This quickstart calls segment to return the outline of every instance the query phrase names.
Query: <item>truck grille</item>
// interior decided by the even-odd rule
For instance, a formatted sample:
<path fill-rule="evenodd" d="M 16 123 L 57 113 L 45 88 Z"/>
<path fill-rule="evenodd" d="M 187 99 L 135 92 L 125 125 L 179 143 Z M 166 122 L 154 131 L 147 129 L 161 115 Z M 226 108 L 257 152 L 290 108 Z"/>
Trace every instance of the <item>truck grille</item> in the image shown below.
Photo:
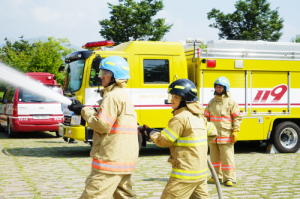
<path fill-rule="evenodd" d="M 70 126 L 71 118 L 71 116 L 64 116 L 64 120 L 63 124 L 69 126 Z"/>
<path fill-rule="evenodd" d="M 71 124 L 71 116 L 64 116 L 64 120 L 63 124 L 67 126 L 71 126 L 70 122 Z M 84 126 L 85 126 L 86 123 L 84 119 L 81 117 L 81 125 Z"/>

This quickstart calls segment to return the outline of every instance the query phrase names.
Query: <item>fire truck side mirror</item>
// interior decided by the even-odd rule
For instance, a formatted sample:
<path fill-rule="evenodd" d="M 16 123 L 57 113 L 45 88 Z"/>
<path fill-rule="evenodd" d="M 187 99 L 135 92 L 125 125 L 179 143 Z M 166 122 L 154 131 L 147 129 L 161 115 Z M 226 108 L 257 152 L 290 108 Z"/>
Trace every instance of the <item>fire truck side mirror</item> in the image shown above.
<path fill-rule="evenodd" d="M 92 65 L 93 69 L 95 69 L 95 71 L 99 72 L 100 68 L 99 70 L 100 63 L 102 60 L 102 58 L 101 57 L 97 57 L 93 60 Z"/>
<path fill-rule="evenodd" d="M 66 66 L 62 65 L 58 68 L 58 72 L 64 72 L 65 68 L 65 67 Z"/>

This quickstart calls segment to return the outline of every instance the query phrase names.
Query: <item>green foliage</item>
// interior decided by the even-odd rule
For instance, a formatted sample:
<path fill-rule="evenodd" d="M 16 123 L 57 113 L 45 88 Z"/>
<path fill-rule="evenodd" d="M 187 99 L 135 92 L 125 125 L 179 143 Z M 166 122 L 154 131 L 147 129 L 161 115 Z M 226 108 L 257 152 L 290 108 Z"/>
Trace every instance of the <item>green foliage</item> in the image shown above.
<path fill-rule="evenodd" d="M 207 44 L 202 43 L 202 44 L 198 46 L 202 49 L 203 49 L 207 48 Z"/>
<path fill-rule="evenodd" d="M 226 15 L 222 12 L 214 8 L 207 14 L 208 19 L 215 19 L 215 23 L 209 25 L 209 27 L 218 28 L 220 32 L 218 37 L 230 40 L 255 40 L 278 41 L 282 34 L 281 30 L 283 27 L 284 18 L 280 18 L 278 12 L 278 7 L 274 10 L 270 10 L 270 3 L 266 0 L 238 0 L 235 4 L 236 11 L 233 12 Z"/>
<path fill-rule="evenodd" d="M 111 9 L 110 13 L 111 15 L 110 19 L 105 19 L 98 22 L 102 28 L 99 32 L 104 38 L 108 40 L 113 40 L 117 44 L 118 44 L 132 40 L 141 40 L 160 41 L 167 32 L 169 32 L 173 24 L 169 25 L 165 23 L 165 19 L 161 18 L 153 20 L 152 17 L 156 15 L 159 11 L 163 9 L 163 2 L 160 0 L 141 0 L 138 4 L 132 0 L 119 0 L 119 5 L 113 5 L 109 3 L 108 4 L 109 9 Z"/>
<path fill-rule="evenodd" d="M 58 71 L 58 67 L 65 62 L 64 61 L 65 56 L 76 49 L 71 50 L 64 46 L 70 46 L 69 42 L 66 38 L 62 39 L 61 38 L 57 39 L 52 37 L 49 37 L 47 42 L 38 41 L 31 44 L 27 41 L 23 39 L 23 36 L 20 36 L 21 40 L 13 43 L 6 38 L 5 37 L 6 44 L 0 51 L 0 59 L 3 63 L 12 67 L 24 73 L 29 72 L 48 72 L 54 74 L 57 78 L 57 82 L 63 86 L 64 81 L 63 77 Z"/>
<path fill-rule="evenodd" d="M 300 35 L 296 35 L 295 39 L 294 36 L 291 40 L 291 42 L 296 43 L 300 43 Z"/>

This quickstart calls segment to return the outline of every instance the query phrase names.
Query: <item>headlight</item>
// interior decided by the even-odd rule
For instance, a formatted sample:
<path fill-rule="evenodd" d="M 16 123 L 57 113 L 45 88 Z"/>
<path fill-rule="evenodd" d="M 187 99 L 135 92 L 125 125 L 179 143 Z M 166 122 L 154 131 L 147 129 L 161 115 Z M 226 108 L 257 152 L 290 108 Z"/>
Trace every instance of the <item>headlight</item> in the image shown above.
<path fill-rule="evenodd" d="M 71 125 L 80 125 L 81 123 L 81 116 L 75 115 L 74 114 L 71 118 Z"/>

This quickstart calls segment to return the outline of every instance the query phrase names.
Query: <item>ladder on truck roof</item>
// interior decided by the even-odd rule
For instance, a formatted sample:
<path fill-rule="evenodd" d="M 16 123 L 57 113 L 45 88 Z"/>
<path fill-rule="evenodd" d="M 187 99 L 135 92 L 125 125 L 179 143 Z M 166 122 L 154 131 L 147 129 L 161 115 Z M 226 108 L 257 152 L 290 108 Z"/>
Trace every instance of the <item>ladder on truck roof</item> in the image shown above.
<path fill-rule="evenodd" d="M 195 52 L 195 57 L 208 58 L 221 58 L 258 59 L 267 59 L 276 60 L 274 59 L 283 60 L 300 60 L 300 43 L 280 42 L 255 41 L 227 40 L 212 40 L 207 42 L 207 48 L 202 49 L 196 46 Z M 186 56 L 192 56 L 195 48 L 188 46 L 185 49 Z"/>

